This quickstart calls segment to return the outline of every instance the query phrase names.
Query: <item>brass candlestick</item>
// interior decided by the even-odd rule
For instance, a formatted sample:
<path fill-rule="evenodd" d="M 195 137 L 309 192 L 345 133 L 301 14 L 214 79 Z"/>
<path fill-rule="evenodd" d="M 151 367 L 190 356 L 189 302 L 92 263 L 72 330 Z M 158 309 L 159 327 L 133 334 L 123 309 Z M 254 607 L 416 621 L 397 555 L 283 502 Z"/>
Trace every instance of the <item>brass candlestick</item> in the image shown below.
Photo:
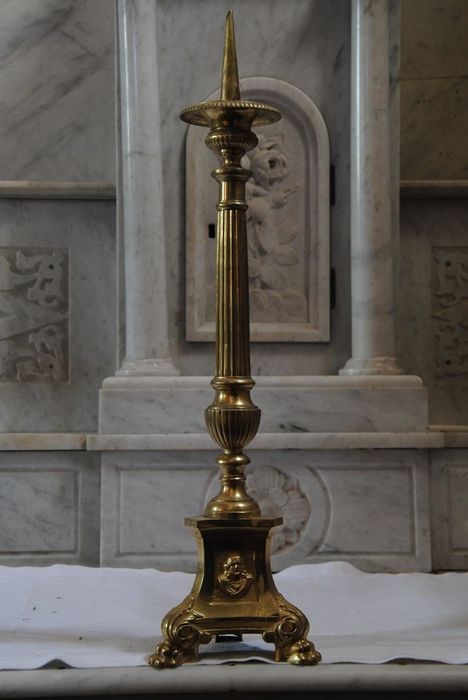
<path fill-rule="evenodd" d="M 220 492 L 207 506 L 203 517 L 186 518 L 185 523 L 193 528 L 198 547 L 198 568 L 192 591 L 182 603 L 167 613 L 162 623 L 163 640 L 150 658 L 150 664 L 158 668 L 172 667 L 198 659 L 198 646 L 221 634 L 262 633 L 264 640 L 275 644 L 275 660 L 302 665 L 316 664 L 322 658 L 307 637 L 309 625 L 306 616 L 282 596 L 275 587 L 270 568 L 270 530 L 282 523 L 282 518 L 262 518 L 259 506 L 246 492 L 244 468 L 250 461 L 242 450 L 254 437 L 259 427 L 260 411 L 251 401 L 250 392 L 254 385 L 250 372 L 249 314 L 245 184 L 252 173 L 241 166 L 242 156 L 257 145 L 257 138 L 250 127 L 276 122 L 282 117 L 277 109 L 257 102 L 241 100 L 240 95 L 232 13 L 228 12 L 226 24 L 220 99 L 185 108 L 180 118 L 189 123 L 211 128 L 205 143 L 221 157 L 222 165 L 211 173 L 219 184 L 219 200 L 217 206 L 217 300 L 216 327 L 216 375 L 211 383 L 215 391 L 214 402 L 206 409 L 206 423 L 211 436 L 224 451 L 217 459 L 222 471 Z"/>

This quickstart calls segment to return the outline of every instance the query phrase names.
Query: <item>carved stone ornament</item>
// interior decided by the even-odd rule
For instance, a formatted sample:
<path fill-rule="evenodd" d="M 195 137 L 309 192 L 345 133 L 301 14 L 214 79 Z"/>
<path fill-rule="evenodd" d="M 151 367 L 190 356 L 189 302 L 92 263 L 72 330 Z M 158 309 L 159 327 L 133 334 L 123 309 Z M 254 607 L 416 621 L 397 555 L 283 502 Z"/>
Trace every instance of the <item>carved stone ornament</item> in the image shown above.
<path fill-rule="evenodd" d="M 252 341 L 321 342 L 330 340 L 329 325 L 329 146 L 326 126 L 318 109 L 309 97 L 288 83 L 275 79 L 254 77 L 241 81 L 242 94 L 248 98 L 250 94 L 280 109 L 283 118 L 276 127 L 258 128 L 258 146 L 244 157 L 242 164 L 253 173 L 246 186 L 251 321 L 251 337 Z M 215 229 L 213 217 L 217 194 L 216 187 L 201 175 L 217 166 L 215 158 L 205 147 L 203 132 L 190 126 L 187 141 L 187 340 L 214 340 L 215 289 Z"/>
<path fill-rule="evenodd" d="M 445 247 L 432 250 L 433 264 L 432 322 L 433 326 L 435 373 L 437 377 L 442 378 L 452 376 L 468 375 L 468 248 Z"/>
<path fill-rule="evenodd" d="M 5 247 L 0 249 L 0 382 L 62 383 L 69 380 L 68 355 L 68 250 L 61 248 L 27 248 Z"/>
<path fill-rule="evenodd" d="M 301 489 L 296 478 L 287 476 L 272 466 L 262 466 L 249 474 L 247 478 L 247 489 L 249 493 L 259 504 L 264 515 L 270 517 L 279 515 L 283 516 L 283 526 L 277 530 L 272 539 L 271 550 L 272 554 L 278 553 L 298 542 L 306 525 L 309 520 L 311 512 L 310 504 L 306 496 Z"/>

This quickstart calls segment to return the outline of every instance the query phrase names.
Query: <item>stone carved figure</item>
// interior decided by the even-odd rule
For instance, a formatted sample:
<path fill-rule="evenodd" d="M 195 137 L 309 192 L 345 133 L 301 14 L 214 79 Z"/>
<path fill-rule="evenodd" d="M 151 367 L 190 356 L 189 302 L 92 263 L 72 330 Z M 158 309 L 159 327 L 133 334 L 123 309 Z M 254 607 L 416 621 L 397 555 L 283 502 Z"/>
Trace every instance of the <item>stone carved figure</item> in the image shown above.
<path fill-rule="evenodd" d="M 297 184 L 285 184 L 291 172 L 290 159 L 286 151 L 283 134 L 266 137 L 260 133 L 257 147 L 243 159 L 243 165 L 252 171 L 252 176 L 246 184 L 247 216 L 249 251 L 249 270 L 251 313 L 252 321 L 292 321 L 305 313 L 306 303 L 305 291 L 299 286 L 305 274 L 302 269 L 304 262 L 300 257 L 294 244 L 298 236 L 297 226 L 294 225 L 294 216 L 289 216 L 287 224 L 278 224 L 277 211 L 294 204 L 294 194 L 300 189 Z"/>
<path fill-rule="evenodd" d="M 0 382 L 25 382 L 58 383 L 68 380 L 68 254 L 65 249 L 23 248 L 0 248 Z"/>
<path fill-rule="evenodd" d="M 288 477 L 272 466 L 262 466 L 250 473 L 247 478 L 247 488 L 249 493 L 259 504 L 263 515 L 267 517 L 282 516 L 284 521 L 283 525 L 273 537 L 272 541 L 271 554 L 278 553 L 298 542 L 304 529 L 308 522 L 311 514 L 311 510 L 309 501 L 301 489 L 297 479 Z"/>
<path fill-rule="evenodd" d="M 434 275 L 432 315 L 435 344 L 435 372 L 437 377 L 454 376 L 468 374 L 468 248 L 463 249 L 451 248 L 433 248 Z"/>

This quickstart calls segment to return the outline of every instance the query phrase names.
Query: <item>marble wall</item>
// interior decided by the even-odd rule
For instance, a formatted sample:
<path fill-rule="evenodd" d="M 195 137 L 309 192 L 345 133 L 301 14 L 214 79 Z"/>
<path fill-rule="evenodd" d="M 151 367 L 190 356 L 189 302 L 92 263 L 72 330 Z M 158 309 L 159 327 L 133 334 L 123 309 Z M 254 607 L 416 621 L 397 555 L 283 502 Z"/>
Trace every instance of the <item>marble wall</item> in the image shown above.
<path fill-rule="evenodd" d="M 466 226 L 468 219 L 468 201 L 464 199 L 404 199 L 401 206 L 400 313 L 400 353 L 405 369 L 422 377 L 429 392 L 429 420 L 431 424 L 456 425 L 468 425 L 468 360 L 468 338 L 466 324 L 468 309 L 468 249 L 466 235 Z"/>
<path fill-rule="evenodd" d="M 402 0 L 401 94 L 401 176 L 403 180 L 464 179 L 468 178 L 468 134 L 465 126 L 468 116 L 468 53 L 466 49 L 466 35 L 468 23 L 468 3 L 464 0 Z"/>
<path fill-rule="evenodd" d="M 261 76 L 280 78 L 298 87 L 315 102 L 324 117 L 330 137 L 331 162 L 336 168 L 336 202 L 331 211 L 331 265 L 336 271 L 337 288 L 336 305 L 331 314 L 331 343 L 253 343 L 252 348 L 252 371 L 254 375 L 279 374 L 335 374 L 350 354 L 349 209 L 349 127 L 350 51 L 350 3 L 345 0 L 259 0 L 253 3 L 242 0 L 205 0 L 195 3 L 190 0 L 160 0 L 157 4 L 161 102 L 164 106 L 161 126 L 162 132 L 165 184 L 165 213 L 167 237 L 169 304 L 170 321 L 177 327 L 175 362 L 183 374 L 212 375 L 214 362 L 212 346 L 206 343 L 190 343 L 185 340 L 185 223 L 184 214 L 185 182 L 181 174 L 184 170 L 186 126 L 176 118 L 182 108 L 205 98 L 219 87 L 224 21 L 226 12 L 230 7 L 234 10 L 240 77 Z"/>
<path fill-rule="evenodd" d="M 0 432 L 93 431 L 97 427 L 98 391 L 104 377 L 114 372 L 117 360 L 115 202 L 109 199 L 115 177 L 115 152 L 114 5 L 112 0 L 29 0 L 25 2 L 3 2 L 0 7 L 0 158 L 2 165 L 0 188 L 0 377 L 3 399 L 0 406 Z"/>
<path fill-rule="evenodd" d="M 54 433 L 54 447 L 28 435 L 4 443 L 0 458 L 0 562 L 11 564 L 48 564 L 56 562 L 194 569 L 193 537 L 182 525 L 184 516 L 201 511 L 217 480 L 212 453 L 206 446 L 188 450 L 151 447 L 152 435 L 142 435 L 139 446 L 103 448 L 103 456 L 85 450 L 85 437 L 67 448 L 66 432 L 94 433 L 97 428 L 99 386 L 118 366 L 118 341 L 115 204 L 106 183 L 114 183 L 114 0 L 32 0 L 0 3 L 0 155 L 3 166 L 0 201 L 0 433 Z M 287 449 L 273 444 L 285 422 L 275 397 L 264 425 L 272 427 L 261 448 L 256 448 L 248 483 L 267 513 L 282 513 L 286 523 L 274 541 L 274 567 L 279 568 L 306 560 L 345 559 L 366 570 L 423 570 L 468 567 L 468 540 L 465 517 L 468 494 L 466 437 L 451 449 L 428 450 L 424 441 L 415 449 L 427 422 L 424 412 L 405 414 L 373 386 L 372 393 L 384 420 L 373 425 L 362 420 L 358 401 L 370 402 L 365 391 L 350 395 L 350 406 L 325 403 L 318 382 L 306 386 L 308 413 L 287 404 L 287 429 L 296 433 Z M 235 12 L 241 76 L 277 77 L 299 87 L 318 105 L 329 132 L 331 161 L 335 168 L 335 202 L 331 209 L 331 265 L 337 282 L 330 343 L 253 343 L 252 373 L 260 375 L 335 375 L 350 355 L 349 170 L 350 4 L 349 0 L 202 0 L 158 0 L 157 5 L 169 314 L 169 323 L 176 349 L 174 360 L 183 375 L 212 375 L 214 361 L 212 344 L 185 340 L 185 127 L 176 117 L 182 108 L 211 94 L 218 85 L 224 15 L 230 6 Z M 404 200 L 402 207 L 399 337 L 402 366 L 408 372 L 422 376 L 430 390 L 432 423 L 468 423 L 466 354 L 467 252 L 465 231 L 468 202 L 461 200 Z M 405 179 L 466 178 L 465 137 L 458 128 L 464 110 L 466 59 L 460 52 L 465 0 L 403 0 L 402 174 Z M 310 427 L 343 430 L 344 419 L 353 439 L 345 449 L 296 448 Z M 186 419 L 194 417 L 194 432 L 204 432 L 202 413 L 185 390 Z M 40 200 L 36 181 L 54 181 L 56 194 Z M 403 422 L 406 432 L 388 449 L 388 432 Z M 156 432 L 149 411 L 141 419 L 141 432 Z M 444 71 L 434 57 L 434 46 L 448 58 Z M 167 430 L 169 434 L 177 421 L 167 412 Z M 14 199 L 4 180 L 17 181 Z M 396 77 L 398 60 L 393 52 L 392 77 Z M 83 197 L 73 180 L 89 188 Z M 325 434 L 323 441 L 344 438 Z"/>
<path fill-rule="evenodd" d="M 22 3 L 12 0 L 0 3 L 0 160 L 2 164 L 1 180 L 100 181 L 114 182 L 114 5 L 113 0 L 28 0 Z"/>
<path fill-rule="evenodd" d="M 20 199 L 12 200 L 0 199 L 0 382 L 2 397 L 0 404 L 0 432 L 67 432 L 96 430 L 98 414 L 98 390 L 103 378 L 114 370 L 116 359 L 115 280 L 115 219 L 114 202 L 65 200 L 55 201 Z"/>
<path fill-rule="evenodd" d="M 0 453 L 0 563 L 7 565 L 45 565 L 57 563 L 95 565 L 99 564 L 99 509 L 100 487 L 99 460 L 97 456 L 89 453 L 67 451 L 49 452 L 20 451 Z"/>
<path fill-rule="evenodd" d="M 401 231 L 399 327 L 401 361 L 406 370 L 421 375 L 429 392 L 429 414 L 431 423 L 464 425 L 468 422 L 468 403 L 465 398 L 468 387 L 468 368 L 466 362 L 468 342 L 465 325 L 467 297 L 468 249 L 466 245 L 468 154 L 468 139 L 465 126 L 468 112 L 468 92 L 466 34 L 468 23 L 468 4 L 463 0 L 402 0 L 401 94 L 401 177 L 404 182 L 404 199 L 401 209 Z M 425 181 L 423 193 L 417 190 L 415 181 Z"/>
<path fill-rule="evenodd" d="M 291 451 L 256 450 L 251 453 L 253 461 L 247 477 L 248 489 L 258 501 L 264 514 L 283 517 L 285 523 L 275 534 L 272 545 L 272 564 L 275 571 L 303 561 L 314 562 L 336 559 L 346 560 L 365 570 L 431 570 L 427 452 L 417 450 Z M 197 515 L 218 489 L 218 476 L 213 452 L 187 451 L 107 453 L 103 459 L 102 490 L 102 564 L 110 566 L 132 566 L 195 571 L 196 566 L 196 549 L 191 530 L 183 526 L 183 515 Z"/>

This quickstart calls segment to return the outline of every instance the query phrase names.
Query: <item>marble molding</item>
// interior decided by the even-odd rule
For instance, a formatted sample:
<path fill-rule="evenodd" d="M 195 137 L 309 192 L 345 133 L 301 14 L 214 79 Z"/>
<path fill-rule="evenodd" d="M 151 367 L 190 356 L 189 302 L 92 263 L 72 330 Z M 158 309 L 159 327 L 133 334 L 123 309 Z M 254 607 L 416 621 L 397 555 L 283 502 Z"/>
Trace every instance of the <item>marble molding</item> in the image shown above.
<path fill-rule="evenodd" d="M 330 292 L 329 259 L 329 143 L 326 125 L 318 108 L 306 94 L 286 82 L 271 78 L 252 77 L 241 81 L 241 95 L 247 99 L 257 99 L 278 108 L 283 117 L 274 128 L 263 127 L 256 130 L 259 142 L 256 148 L 245 156 L 243 163 L 253 173 L 246 185 L 247 215 L 247 234 L 249 242 L 249 267 L 251 341 L 316 342 L 329 341 Z M 215 296 L 215 245 L 215 221 L 217 187 L 205 176 L 217 165 L 215 155 L 205 147 L 205 135 L 200 128 L 192 126 L 188 130 L 186 152 L 187 287 L 186 304 L 187 340 L 198 341 L 214 340 Z M 218 93 L 214 93 L 206 99 L 214 99 Z"/>
<path fill-rule="evenodd" d="M 50 432 L 91 431 L 97 429 L 98 391 L 103 378 L 114 370 L 116 359 L 116 339 L 114 202 L 23 200 L 0 200 L 0 375 L 3 397 L 0 408 L 0 432 Z"/>
<path fill-rule="evenodd" d="M 248 482 L 268 514 L 281 514 L 285 522 L 273 540 L 273 566 L 276 570 L 299 562 L 337 559 L 349 561 L 366 570 L 430 570 L 428 479 L 427 457 L 424 452 L 397 450 L 382 450 L 377 454 L 364 451 L 314 452 L 257 450 L 248 472 Z M 116 453 L 103 455 L 101 515 L 101 564 L 108 566 L 153 566 L 164 569 L 194 570 L 196 564 L 195 543 L 189 529 L 183 527 L 183 517 L 202 511 L 204 503 L 214 489 L 217 475 L 212 452 L 169 452 Z"/>
<path fill-rule="evenodd" d="M 375 431 L 392 432 L 425 431 L 428 425 L 427 406 L 427 393 L 418 377 L 400 377 L 398 385 L 392 377 L 263 377 L 259 378 L 253 393 L 255 403 L 263 410 L 259 433 Z M 103 434 L 199 433 L 205 431 L 204 410 L 211 401 L 212 393 L 208 377 L 169 377 L 165 378 L 141 378 L 138 384 L 133 380 L 115 378 L 100 395 L 99 432 Z M 129 403 L 129 390 L 133 399 Z"/>
<path fill-rule="evenodd" d="M 309 698 L 314 694 L 341 694 L 344 698 L 350 689 L 376 698 L 399 694 L 409 696 L 418 691 L 431 693 L 434 700 L 442 700 L 450 693 L 465 693 L 468 682 L 468 667 L 461 665 L 413 663 L 366 664 L 321 664 L 313 669 L 267 664 L 225 664 L 217 666 L 187 666 L 179 668 L 176 674 L 155 673 L 151 667 L 124 668 L 64 669 L 43 669 L 28 671 L 3 671 L 0 698 L 30 698 L 34 694 L 41 697 L 49 696 L 52 690 L 59 699 L 82 697 L 113 697 L 125 693 L 126 700 L 138 700 L 146 695 L 168 700 L 175 695 L 198 698 L 203 694 L 209 694 L 212 700 L 222 700 L 230 691 L 242 699 L 260 697 L 270 691 L 280 700 L 290 697 L 292 692 L 298 698 Z"/>
<path fill-rule="evenodd" d="M 28 0 L 28 2 L 7 2 L 1 4 L 0 88 L 2 96 L 0 107 L 0 153 L 3 180 L 85 180 L 114 182 L 115 175 L 114 102 L 114 0 L 79 0 Z"/>
<path fill-rule="evenodd" d="M 100 487 L 99 460 L 97 456 L 89 453 L 60 451 L 52 452 L 0 452 L 0 563 L 11 565 L 44 565 L 58 563 L 98 565 L 99 561 L 99 509 Z"/>

